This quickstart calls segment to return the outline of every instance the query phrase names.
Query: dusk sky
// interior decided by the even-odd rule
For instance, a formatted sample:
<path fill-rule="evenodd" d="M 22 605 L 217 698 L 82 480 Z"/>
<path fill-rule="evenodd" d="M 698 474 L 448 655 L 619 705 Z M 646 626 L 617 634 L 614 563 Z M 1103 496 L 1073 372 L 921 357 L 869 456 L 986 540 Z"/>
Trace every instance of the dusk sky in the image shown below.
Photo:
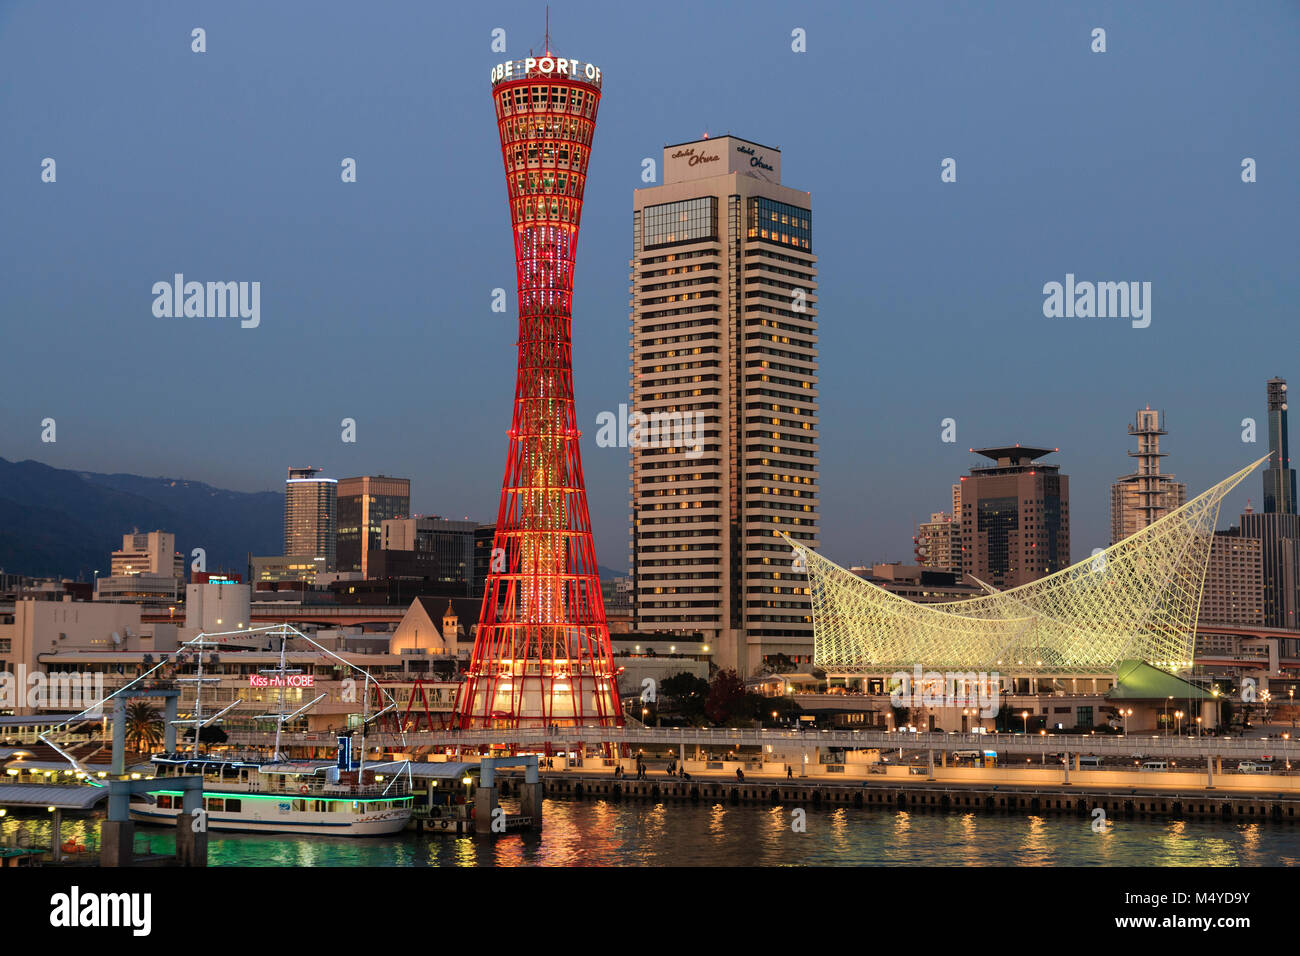
<path fill-rule="evenodd" d="M 1300 384 L 1294 332 L 1299 299 L 1300 5 L 1293 3 L 705 3 L 556 2 L 549 13 L 553 52 L 598 64 L 605 78 L 577 259 L 574 331 L 575 387 L 597 554 L 603 566 L 628 567 L 628 451 L 596 447 L 596 415 L 628 401 L 628 286 L 633 190 L 665 144 L 728 132 L 781 149 L 783 183 L 813 194 L 813 250 L 819 260 L 822 552 L 842 564 L 911 558 L 913 524 L 950 505 L 950 485 L 974 463 L 968 448 L 1012 442 L 1050 446 L 1071 482 L 1073 559 L 1109 542 L 1109 482 L 1132 469 L 1126 427 L 1145 404 L 1167 411 L 1166 465 L 1194 494 L 1267 452 L 1265 380 L 1278 374 Z M 0 2 L 0 457 L 86 470 L 183 477 L 238 490 L 281 490 L 288 465 L 316 465 L 333 477 L 381 473 L 412 478 L 414 511 L 495 520 L 516 376 L 514 259 L 488 73 L 494 64 L 544 48 L 544 4 L 161 2 Z M 155 318 L 151 287 L 179 272 L 196 281 L 260 281 L 261 325 L 244 330 L 237 319 Z M 1151 323 L 1044 317 L 1044 283 L 1081 280 L 1151 282 Z M 1254 476 L 1225 504 L 1221 525 L 1262 492 Z M 495 287 L 507 288 L 511 312 L 490 311 Z M 357 183 L 340 182 L 342 158 L 357 159 Z M 342 418 L 357 420 L 357 443 L 340 441 Z M 1259 423 L 1258 444 L 1241 442 L 1245 417 Z M 206 29 L 207 52 L 191 53 L 192 28 Z M 43 418 L 57 420 L 57 443 L 41 442 Z M 944 158 L 957 160 L 957 182 L 939 181 Z M 43 158 L 57 161 L 57 182 L 41 182 Z M 957 442 L 939 440 L 946 417 L 957 420 Z M 506 54 L 490 50 L 493 29 L 506 30 Z M 1257 163 L 1257 183 L 1241 181 L 1245 157 Z M 1106 53 L 1091 52 L 1096 27 L 1106 29 Z M 794 29 L 806 30 L 807 52 L 791 51 Z"/>

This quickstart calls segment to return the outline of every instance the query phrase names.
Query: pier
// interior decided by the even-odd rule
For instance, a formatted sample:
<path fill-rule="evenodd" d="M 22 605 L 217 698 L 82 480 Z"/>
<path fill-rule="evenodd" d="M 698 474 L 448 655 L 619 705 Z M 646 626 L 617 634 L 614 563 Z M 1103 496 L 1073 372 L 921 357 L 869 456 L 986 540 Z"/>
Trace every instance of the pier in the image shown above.
<path fill-rule="evenodd" d="M 644 779 L 617 779 L 606 773 L 557 772 L 543 775 L 547 796 L 566 798 L 784 807 L 827 810 L 836 808 L 1071 815 L 1089 819 L 1100 808 L 1110 820 L 1143 817 L 1245 821 L 1300 821 L 1300 791 L 1292 793 L 1161 789 L 1124 786 L 1075 786 L 989 783 L 979 784 L 932 783 L 915 779 L 845 781 L 824 779 L 791 781 L 775 777 L 748 777 L 743 783 L 718 776 L 684 779 L 657 775 Z"/>

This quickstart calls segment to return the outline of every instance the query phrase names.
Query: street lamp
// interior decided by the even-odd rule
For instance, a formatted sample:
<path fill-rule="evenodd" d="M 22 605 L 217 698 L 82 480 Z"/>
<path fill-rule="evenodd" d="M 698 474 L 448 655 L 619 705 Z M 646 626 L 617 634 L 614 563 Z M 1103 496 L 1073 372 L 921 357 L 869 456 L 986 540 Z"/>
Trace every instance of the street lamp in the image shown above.
<path fill-rule="evenodd" d="M 1023 710 L 1021 715 L 1024 722 L 1024 731 L 1027 736 L 1027 719 L 1029 715 L 1028 710 Z"/>
<path fill-rule="evenodd" d="M 1177 726 L 1176 733 L 1181 736 L 1181 719 L 1184 715 L 1184 712 L 1181 710 L 1176 710 L 1175 713 L 1176 720 L 1178 721 Z"/>

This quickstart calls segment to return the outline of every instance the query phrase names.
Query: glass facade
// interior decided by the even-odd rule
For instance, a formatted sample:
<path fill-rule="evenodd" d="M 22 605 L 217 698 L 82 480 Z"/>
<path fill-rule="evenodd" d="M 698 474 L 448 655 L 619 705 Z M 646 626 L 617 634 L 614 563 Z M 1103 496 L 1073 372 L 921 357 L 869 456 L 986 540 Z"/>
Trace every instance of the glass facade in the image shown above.
<path fill-rule="evenodd" d="M 760 197 L 752 197 L 749 201 L 747 228 L 747 237 L 789 246 L 807 251 L 811 251 L 811 214 L 810 210 Z"/>
<path fill-rule="evenodd" d="M 695 241 L 717 239 L 717 197 L 711 196 L 646 207 L 643 216 L 643 248 Z"/>
<path fill-rule="evenodd" d="M 285 556 L 324 558 L 327 570 L 334 570 L 336 562 L 337 525 L 337 480 L 308 477 L 317 469 L 290 469 L 290 478 L 286 481 L 284 532 Z"/>
<path fill-rule="evenodd" d="M 988 573 L 995 579 L 991 583 L 1000 584 L 1002 577 L 1010 571 L 1009 534 L 1019 526 L 1018 499 L 1014 497 L 985 498 L 979 501 L 977 510 L 978 520 L 977 531 L 987 534 Z"/>

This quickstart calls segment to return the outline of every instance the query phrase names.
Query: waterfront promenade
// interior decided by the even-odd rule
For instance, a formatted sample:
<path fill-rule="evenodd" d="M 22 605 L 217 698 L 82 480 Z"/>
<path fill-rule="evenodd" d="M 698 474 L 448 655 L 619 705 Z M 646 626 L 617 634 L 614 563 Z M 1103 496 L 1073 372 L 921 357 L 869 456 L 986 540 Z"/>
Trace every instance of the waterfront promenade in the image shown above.
<path fill-rule="evenodd" d="M 858 730 L 793 730 L 742 728 L 574 728 L 499 730 L 445 730 L 366 734 L 367 745 L 386 749 L 512 746 L 516 748 L 566 750 L 582 745 L 623 744 L 634 750 L 639 747 L 766 748 L 780 749 L 907 750 L 941 753 L 985 749 L 1034 758 L 1052 754 L 1091 755 L 1129 759 L 1135 754 L 1165 757 L 1179 761 L 1214 758 L 1229 760 L 1256 760 L 1267 755 L 1278 761 L 1300 764 L 1300 740 L 1279 738 L 1118 734 L 1111 735 L 911 733 Z M 289 746 L 331 746 L 336 739 L 332 733 L 282 734 L 282 744 Z M 229 743 L 256 745 L 271 739 L 266 733 L 230 733 Z"/>

